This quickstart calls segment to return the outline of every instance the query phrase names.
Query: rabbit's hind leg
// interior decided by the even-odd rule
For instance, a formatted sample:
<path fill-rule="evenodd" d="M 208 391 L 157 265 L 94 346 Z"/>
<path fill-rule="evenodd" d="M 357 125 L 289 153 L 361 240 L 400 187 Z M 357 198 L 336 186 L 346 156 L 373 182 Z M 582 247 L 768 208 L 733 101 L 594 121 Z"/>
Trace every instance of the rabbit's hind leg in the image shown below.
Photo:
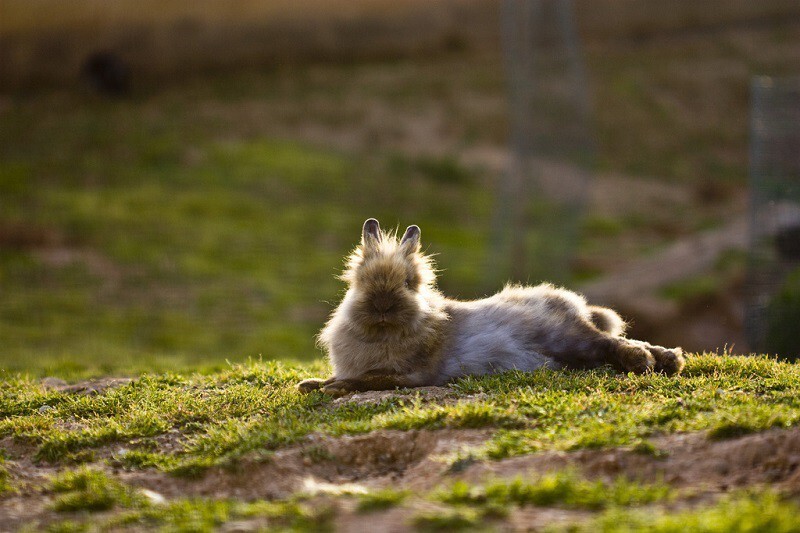
<path fill-rule="evenodd" d="M 649 351 L 655 357 L 655 364 L 654 371 L 661 372 L 667 375 L 675 375 L 681 372 L 685 364 L 685 360 L 682 348 L 678 347 L 671 349 L 656 345 L 653 345 L 644 341 L 630 340 L 628 341 L 639 346 Z"/>
<path fill-rule="evenodd" d="M 592 325 L 577 320 L 565 327 L 555 328 L 547 334 L 536 337 L 537 345 L 541 352 L 570 368 L 595 368 L 604 364 L 610 364 L 620 371 L 640 374 L 652 371 L 656 364 L 654 356 L 648 349 L 625 338 L 602 332 Z"/>
<path fill-rule="evenodd" d="M 631 342 L 627 339 L 617 337 L 610 352 L 610 357 L 608 362 L 619 369 L 625 372 L 632 372 L 638 374 L 642 374 L 650 372 L 656 367 L 657 361 L 653 354 L 647 348 Z"/>

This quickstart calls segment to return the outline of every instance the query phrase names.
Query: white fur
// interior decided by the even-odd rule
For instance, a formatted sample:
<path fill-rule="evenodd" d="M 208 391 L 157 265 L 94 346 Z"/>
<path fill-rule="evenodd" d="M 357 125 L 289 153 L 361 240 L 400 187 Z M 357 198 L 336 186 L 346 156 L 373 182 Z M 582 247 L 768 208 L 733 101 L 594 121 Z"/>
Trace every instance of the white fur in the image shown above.
<path fill-rule="evenodd" d="M 564 317 L 548 313 L 546 302 L 556 294 L 569 300 L 577 313 L 589 315 L 585 300 L 577 294 L 545 284 L 533 287 L 506 287 L 502 292 L 485 299 L 468 302 L 448 301 L 448 309 L 452 317 L 449 337 L 445 345 L 439 382 L 443 383 L 460 376 L 488 374 L 515 369 L 529 372 L 541 368 L 561 368 L 560 364 L 535 350 L 526 341 L 526 332 L 549 330 L 558 331 Z"/>

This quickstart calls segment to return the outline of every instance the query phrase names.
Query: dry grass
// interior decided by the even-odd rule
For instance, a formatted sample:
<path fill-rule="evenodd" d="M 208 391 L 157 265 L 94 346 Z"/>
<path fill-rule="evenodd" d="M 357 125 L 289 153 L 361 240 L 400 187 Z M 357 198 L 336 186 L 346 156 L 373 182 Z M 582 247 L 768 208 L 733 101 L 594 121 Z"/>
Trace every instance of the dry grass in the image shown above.
<path fill-rule="evenodd" d="M 73 0 L 69 2 L 54 0 L 0 0 L 0 34 L 25 32 L 34 33 L 52 29 L 85 28 L 101 29 L 108 26 L 138 24 L 169 25 L 179 21 L 191 20 L 204 24 L 234 25 L 249 26 L 260 21 L 365 18 L 377 16 L 392 17 L 423 9 L 430 12 L 442 9 L 476 10 L 499 9 L 499 0 L 449 0 L 434 2 L 423 0 L 285 0 L 238 0 L 234 11 L 227 0 L 208 0 L 201 2 L 186 0 L 119 0 L 112 2 L 101 0 Z M 711 26 L 788 16 L 800 12 L 800 6 L 795 0 L 765 0 L 758 2 L 747 0 L 709 0 L 702 2 L 690 0 L 674 0 L 668 3 L 646 2 L 639 0 L 576 0 L 575 7 L 586 36 L 645 35 L 652 32 L 678 28 Z M 483 19 L 482 23 L 489 24 L 495 21 Z"/>
<path fill-rule="evenodd" d="M 250 25 L 262 21 L 271 21 L 289 18 L 295 19 L 299 17 L 306 19 L 359 17 L 376 15 L 390 16 L 429 4 L 423 0 L 405 0 L 399 3 L 388 0 L 237 0 L 235 9 L 231 9 L 230 1 L 223 0 L 208 0 L 201 2 L 186 0 L 121 0 L 110 2 L 103 0 L 73 0 L 69 2 L 61 2 L 57 0 L 0 0 L 0 6 L 3 16 L 0 20 L 0 33 L 30 32 L 35 33 L 50 29 L 81 28 L 101 29 L 108 26 L 138 24 L 168 25 L 183 20 L 193 20 L 201 23 L 218 24 Z"/>
<path fill-rule="evenodd" d="M 478 29 L 487 12 L 495 11 L 495 3 L 470 0 L 443 0 L 434 4 L 415 0 L 398 3 L 385 0 L 358 0 L 353 2 L 314 0 L 258 2 L 254 0 L 237 2 L 236 10 L 229 9 L 224 1 L 195 3 L 182 1 L 104 2 L 93 0 L 65 3 L 40 0 L 33 2 L 0 0 L 0 90 L 35 88 L 44 85 L 73 84 L 86 58 L 99 51 L 111 51 L 131 67 L 135 78 L 172 78 L 191 72 L 327 60 L 351 60 L 393 57 L 463 45 L 463 40 Z"/>
<path fill-rule="evenodd" d="M 233 11 L 224 0 L 199 2 L 143 0 L 137 1 L 76 0 L 68 3 L 55 0 L 0 0 L 0 90 L 37 87 L 43 83 L 56 84 L 73 83 L 85 57 L 99 50 L 111 50 L 132 67 L 138 77 L 172 77 L 191 72 L 325 60 L 345 61 L 419 55 L 467 47 L 498 50 L 500 1 L 496 0 L 409 0 L 394 2 L 387 0 L 274 0 L 268 1 L 240 0 Z M 642 40 L 658 35 L 727 27 L 782 23 L 800 15 L 800 4 L 791 0 L 767 0 L 756 3 L 744 0 L 676 1 L 663 5 L 632 0 L 577 0 L 575 6 L 582 37 L 587 41 Z"/>
<path fill-rule="evenodd" d="M 768 0 L 756 2 L 749 0 L 706 0 L 699 2 L 692 0 L 672 0 L 668 2 L 633 0 L 575 0 L 576 10 L 584 38 L 604 38 L 627 37 L 645 38 L 658 33 L 722 27 L 734 24 L 750 24 L 756 21 L 760 22 L 786 19 L 794 15 L 800 14 L 800 4 L 793 0 Z"/>

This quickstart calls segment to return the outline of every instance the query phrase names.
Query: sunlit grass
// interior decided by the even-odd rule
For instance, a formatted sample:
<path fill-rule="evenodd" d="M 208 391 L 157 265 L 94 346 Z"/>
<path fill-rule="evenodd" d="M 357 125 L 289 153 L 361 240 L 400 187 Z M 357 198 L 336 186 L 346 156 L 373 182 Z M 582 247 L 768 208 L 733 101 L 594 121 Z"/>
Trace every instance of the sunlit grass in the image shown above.
<path fill-rule="evenodd" d="M 438 493 L 438 499 L 448 504 L 513 506 L 522 506 L 529 505 L 547 507 L 556 505 L 571 508 L 599 509 L 605 507 L 641 505 L 670 499 L 673 495 L 668 486 L 662 484 L 642 485 L 621 477 L 610 483 L 583 479 L 575 472 L 567 470 L 544 475 L 537 479 L 528 481 L 518 478 L 512 481 L 495 481 L 482 486 L 474 486 L 462 481 L 454 484 L 446 490 Z"/>
<path fill-rule="evenodd" d="M 777 533 L 798 532 L 798 521 L 800 510 L 796 503 L 781 498 L 773 492 L 739 492 L 722 498 L 717 503 L 686 510 L 667 512 L 663 510 L 633 511 L 614 509 L 606 512 L 599 519 L 565 529 L 571 531 L 600 532 L 637 532 L 677 533 L 688 531 L 707 533 L 747 532 L 766 531 Z"/>
<path fill-rule="evenodd" d="M 265 454 L 297 442 L 310 433 L 355 434 L 381 429 L 391 430 L 493 428 L 497 430 L 483 448 L 473 453 L 494 459 L 552 449 L 563 450 L 625 446 L 648 450 L 650 436 L 666 433 L 707 430 L 712 438 L 723 438 L 773 428 L 793 427 L 800 421 L 800 366 L 762 357 L 690 356 L 684 374 L 679 377 L 618 375 L 609 370 L 520 372 L 460 380 L 452 385 L 455 394 L 481 394 L 477 397 L 444 404 L 413 399 L 390 398 L 369 405 L 334 404 L 322 393 L 299 394 L 294 385 L 306 376 L 326 374 L 326 367 L 253 362 L 206 375 L 145 375 L 128 384 L 91 397 L 44 389 L 36 380 L 18 375 L 0 383 L 0 435 L 35 445 L 36 458 L 53 463 L 92 461 L 91 451 L 117 443 L 136 443 L 110 458 L 114 463 L 131 468 L 155 468 L 191 476 L 215 464 L 228 464 L 254 453 Z M 174 430 L 180 435 L 179 446 L 167 452 L 160 449 L 159 438 Z"/>
<path fill-rule="evenodd" d="M 337 511 L 292 499 L 268 504 L 206 499 L 175 500 L 155 505 L 116 477 L 117 468 L 154 476 L 200 476 L 217 467 L 233 473 L 254 464 L 281 460 L 278 452 L 294 446 L 301 448 L 304 464 L 338 464 L 335 450 L 326 447 L 324 438 L 309 445 L 308 435 L 335 437 L 381 430 L 399 431 L 492 429 L 486 444 L 468 449 L 469 464 L 550 450 L 621 447 L 657 458 L 663 453 L 649 439 L 678 432 L 705 431 L 710 439 L 727 438 L 768 429 L 796 427 L 800 418 L 800 365 L 760 356 L 747 357 L 691 355 L 682 376 L 620 375 L 609 370 L 517 372 L 463 379 L 451 384 L 453 399 L 433 402 L 406 390 L 373 403 L 338 402 L 317 392 L 303 395 L 294 388 L 300 379 L 329 372 L 323 364 L 306 365 L 253 361 L 206 374 L 145 374 L 126 384 L 88 396 L 44 388 L 37 379 L 13 374 L 0 383 L 0 439 L 58 474 L 44 489 L 53 495 L 53 508 L 66 512 L 82 510 L 105 514 L 95 522 L 167 527 L 185 520 L 197 521 L 198 527 L 209 528 L 250 515 L 271 526 L 327 527 Z M 396 507 L 407 509 L 410 522 L 423 529 L 485 527 L 526 507 L 558 507 L 571 512 L 604 512 L 592 523 L 609 530 L 640 530 L 650 524 L 670 530 L 678 524 L 744 524 L 747 505 L 761 505 L 758 495 L 715 507 L 702 507 L 670 519 L 658 513 L 632 514 L 624 521 L 614 521 L 615 508 L 653 506 L 659 509 L 685 494 L 656 480 L 646 484 L 622 477 L 609 480 L 587 479 L 578 471 L 567 470 L 515 479 L 488 479 L 473 483 L 441 481 L 440 488 L 425 494 L 407 492 L 402 485 L 357 496 L 324 496 L 351 499 L 354 512 L 377 513 Z M 766 502 L 765 522 L 781 525 L 792 507 L 775 498 Z M 16 497 L 16 456 L 0 479 L 10 497 Z M 454 460 L 450 473 L 458 473 L 461 454 Z"/>
<path fill-rule="evenodd" d="M 388 488 L 372 492 L 359 496 L 357 508 L 358 511 L 364 513 L 388 509 L 398 505 L 408 498 L 409 491 Z"/>
<path fill-rule="evenodd" d="M 133 489 L 108 476 L 103 472 L 86 468 L 73 471 L 66 471 L 53 478 L 48 489 L 57 494 L 53 506 L 54 510 L 61 512 L 88 511 L 106 511 L 116 507 L 135 507 L 145 505 L 145 499 Z"/>

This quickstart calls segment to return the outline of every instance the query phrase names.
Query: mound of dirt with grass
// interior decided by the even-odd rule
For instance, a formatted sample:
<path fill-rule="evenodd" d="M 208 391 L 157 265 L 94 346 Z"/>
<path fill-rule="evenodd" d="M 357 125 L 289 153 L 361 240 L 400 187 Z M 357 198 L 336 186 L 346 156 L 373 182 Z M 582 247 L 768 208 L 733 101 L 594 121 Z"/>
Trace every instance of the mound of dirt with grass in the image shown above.
<path fill-rule="evenodd" d="M 800 366 L 766 357 L 690 356 L 682 376 L 620 375 L 610 370 L 518 372 L 464 379 L 449 386 L 357 393 L 334 399 L 320 393 L 298 394 L 295 383 L 320 369 L 256 362 L 208 375 L 143 375 L 135 379 L 108 378 L 69 383 L 53 378 L 38 380 L 17 376 L 5 383 L 0 400 L 0 513 L 8 530 L 29 527 L 37 529 L 141 530 L 186 528 L 240 531 L 287 528 L 391 531 L 481 529 L 518 530 L 536 528 L 595 530 L 691 529 L 702 522 L 724 532 L 757 519 L 756 530 L 792 531 L 800 514 L 800 407 Z"/>
<path fill-rule="evenodd" d="M 633 448 L 629 447 L 565 452 L 546 452 L 498 461 L 489 461 L 470 455 L 490 436 L 491 430 L 375 431 L 364 435 L 333 438 L 311 434 L 303 444 L 277 453 L 266 459 L 245 459 L 234 466 L 213 468 L 196 479 L 178 479 L 145 473 L 123 474 L 125 480 L 172 497 L 184 495 L 247 498 L 284 498 L 298 491 L 319 486 L 325 491 L 336 493 L 360 487 L 364 490 L 390 487 L 426 493 L 444 482 L 464 480 L 476 485 L 491 479 L 535 478 L 545 473 L 566 469 L 577 469 L 590 478 L 612 479 L 621 476 L 646 483 L 662 480 L 671 486 L 691 489 L 694 494 L 714 494 L 740 488 L 769 486 L 800 495 L 800 430 L 773 430 L 723 441 L 711 440 L 702 432 L 665 436 L 654 439 L 651 447 Z"/>

